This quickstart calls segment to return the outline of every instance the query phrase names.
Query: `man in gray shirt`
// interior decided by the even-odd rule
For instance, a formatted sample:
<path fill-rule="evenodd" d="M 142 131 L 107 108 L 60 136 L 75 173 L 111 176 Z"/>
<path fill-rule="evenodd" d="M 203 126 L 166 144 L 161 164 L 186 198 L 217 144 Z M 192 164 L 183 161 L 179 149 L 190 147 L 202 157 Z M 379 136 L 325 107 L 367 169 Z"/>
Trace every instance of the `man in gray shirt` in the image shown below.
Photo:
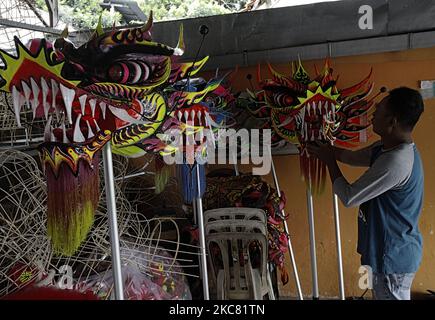
<path fill-rule="evenodd" d="M 370 266 L 373 273 L 373 295 L 375 299 L 402 300 L 409 300 L 411 285 L 422 258 L 422 238 L 418 226 L 418 222 L 422 206 L 424 181 L 423 180 L 423 168 L 419 153 L 412 140 L 411 133 L 424 109 L 423 100 L 418 91 L 408 88 L 403 87 L 392 90 L 377 106 L 372 122 L 374 132 L 380 136 L 381 140 L 366 148 L 356 151 L 343 150 L 324 144 L 312 144 L 308 146 L 308 152 L 323 161 L 328 167 L 334 191 L 346 207 L 359 207 L 358 224 L 358 252 L 361 256 L 361 264 Z M 348 183 L 337 164 L 337 160 L 351 165 L 370 167 L 355 183 Z"/>

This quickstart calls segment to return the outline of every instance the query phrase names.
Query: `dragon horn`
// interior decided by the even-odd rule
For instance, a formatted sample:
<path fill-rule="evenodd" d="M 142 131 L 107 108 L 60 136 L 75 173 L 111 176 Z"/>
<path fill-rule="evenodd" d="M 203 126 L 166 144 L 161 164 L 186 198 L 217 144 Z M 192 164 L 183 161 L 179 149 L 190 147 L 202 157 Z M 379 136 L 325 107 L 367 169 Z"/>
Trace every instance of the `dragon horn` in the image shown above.
<path fill-rule="evenodd" d="M 183 34 L 184 32 L 184 28 L 182 23 L 180 26 L 179 35 L 179 39 L 175 50 L 174 55 L 177 55 L 182 56 L 185 51 L 185 46 Z"/>
<path fill-rule="evenodd" d="M 316 72 L 316 77 L 320 76 L 319 75 L 319 72 L 317 68 L 317 66 L 318 65 L 314 64 L 315 74 Z"/>
<path fill-rule="evenodd" d="M 330 68 L 331 62 L 330 64 L 330 59 L 328 56 L 325 60 L 324 68 L 323 70 L 324 76 L 325 76 L 329 75 L 331 67 Z"/>
<path fill-rule="evenodd" d="M 377 97 L 383 93 L 385 93 L 389 90 L 384 86 L 382 87 L 381 87 L 378 93 L 367 101 L 369 103 L 376 99 Z"/>
<path fill-rule="evenodd" d="M 97 37 L 103 34 L 104 32 L 102 26 L 102 14 L 100 14 L 97 26 L 95 30 L 95 35 L 96 33 Z"/>
<path fill-rule="evenodd" d="M 153 11 L 151 10 L 149 14 L 148 20 L 147 22 L 141 29 L 142 32 L 145 33 L 149 31 L 153 25 Z"/>
<path fill-rule="evenodd" d="M 342 97 L 346 97 L 351 95 L 360 89 L 369 82 L 372 76 L 373 70 L 371 67 L 370 73 L 360 82 L 355 85 L 345 89 L 341 90 L 341 95 Z"/>
<path fill-rule="evenodd" d="M 67 24 L 64 30 L 63 30 L 60 36 L 62 38 L 67 38 L 69 34 L 68 27 L 68 26 Z"/>

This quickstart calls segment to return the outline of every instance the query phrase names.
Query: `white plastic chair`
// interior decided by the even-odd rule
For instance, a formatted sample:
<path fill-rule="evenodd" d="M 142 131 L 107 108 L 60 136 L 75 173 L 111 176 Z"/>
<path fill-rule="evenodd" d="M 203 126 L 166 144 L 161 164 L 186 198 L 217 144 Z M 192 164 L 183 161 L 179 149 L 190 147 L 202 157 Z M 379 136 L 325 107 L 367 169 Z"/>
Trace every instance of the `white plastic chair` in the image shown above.
<path fill-rule="evenodd" d="M 237 219 L 246 220 L 258 220 L 262 222 L 266 225 L 267 218 L 265 212 L 261 209 L 254 208 L 236 207 L 229 207 L 227 208 L 220 208 L 216 209 L 208 210 L 204 212 L 204 222 L 206 225 L 209 221 L 218 220 L 232 219 L 233 220 Z"/>
<path fill-rule="evenodd" d="M 270 299 L 275 299 L 271 282 L 270 275 L 267 268 L 268 246 L 266 215 L 264 211 L 260 209 L 250 208 L 222 208 L 206 211 L 204 214 L 206 238 L 211 275 L 209 279 L 215 283 L 216 287 L 216 298 L 224 300 L 229 299 L 251 299 L 260 300 L 267 294 Z M 260 262 L 258 266 L 253 266 L 251 254 L 249 248 L 254 241 L 260 249 Z M 222 269 L 217 264 L 216 257 L 209 251 L 213 243 L 219 248 L 222 259 Z"/>

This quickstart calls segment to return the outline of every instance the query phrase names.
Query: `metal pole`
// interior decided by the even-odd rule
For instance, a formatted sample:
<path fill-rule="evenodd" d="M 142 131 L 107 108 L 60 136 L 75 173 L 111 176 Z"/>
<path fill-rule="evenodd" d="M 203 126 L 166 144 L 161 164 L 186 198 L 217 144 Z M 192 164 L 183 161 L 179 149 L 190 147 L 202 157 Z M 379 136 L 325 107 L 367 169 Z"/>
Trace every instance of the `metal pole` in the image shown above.
<path fill-rule="evenodd" d="M 292 265 L 294 273 L 295 281 L 297 289 L 299 299 L 303 301 L 303 296 L 302 292 L 299 278 L 296 264 L 294 254 L 290 237 L 287 222 L 284 218 L 283 223 L 284 227 L 288 240 L 287 244 Z M 278 179 L 276 173 L 272 156 L 271 157 L 271 168 L 275 186 L 277 193 L 278 197 L 281 197 L 281 194 Z M 284 208 L 282 211 L 282 215 L 285 216 Z"/>
<path fill-rule="evenodd" d="M 197 225 L 197 201 L 195 198 L 193 202 L 192 201 L 193 217 L 193 224 L 196 225 Z"/>
<path fill-rule="evenodd" d="M 63 30 L 60 30 L 44 26 L 38 26 L 26 23 L 0 18 L 0 25 L 21 29 L 35 31 L 52 34 L 55 35 L 61 35 Z"/>
<path fill-rule="evenodd" d="M 200 173 L 200 169 L 198 164 L 196 164 L 197 186 L 198 195 L 196 207 L 197 215 L 197 220 L 199 228 L 200 251 L 200 255 L 201 263 L 200 263 L 202 274 L 203 288 L 203 292 L 204 300 L 209 300 L 209 291 L 208 276 L 207 267 L 206 248 L 203 211 L 202 200 L 200 196 L 201 192 L 200 187 L 201 189 Z"/>
<path fill-rule="evenodd" d="M 269 300 L 276 300 L 275 295 L 271 278 L 271 263 L 268 263 L 267 266 L 267 282 L 270 289 L 269 293 L 268 291 L 268 296 Z"/>
<path fill-rule="evenodd" d="M 318 283 L 317 272 L 316 249 L 315 232 L 314 223 L 313 204 L 313 200 L 311 192 L 311 176 L 309 176 L 309 187 L 306 191 L 307 199 L 308 214 L 309 226 L 310 248 L 311 258 L 312 280 L 313 294 L 313 300 L 319 300 Z"/>
<path fill-rule="evenodd" d="M 333 195 L 333 205 L 334 209 L 335 227 L 336 234 L 337 250 L 337 261 L 338 265 L 339 281 L 339 286 L 340 298 L 341 300 L 345 300 L 344 282 L 343 269 L 342 255 L 341 242 L 340 223 L 339 216 L 338 197 L 334 192 Z"/>
<path fill-rule="evenodd" d="M 192 202 L 193 218 L 193 224 L 194 226 L 198 226 L 198 230 L 199 230 L 199 226 L 197 224 L 197 218 L 198 214 L 197 205 L 197 198 L 194 198 Z M 202 260 L 200 260 L 199 263 L 199 269 L 200 279 L 202 279 L 202 273 L 203 275 L 202 266 Z M 202 255 L 201 246 L 200 248 L 200 256 Z"/>
<path fill-rule="evenodd" d="M 240 175 L 238 168 L 237 163 L 234 164 L 235 175 L 238 176 Z"/>
<path fill-rule="evenodd" d="M 117 220 L 114 179 L 112 158 L 111 143 L 107 142 L 103 149 L 103 153 L 104 173 L 106 194 L 107 212 L 109 221 L 110 237 L 111 246 L 112 266 L 114 279 L 115 299 L 118 300 L 124 300 L 123 284 L 121 266 L 121 261 L 119 239 Z"/>
<path fill-rule="evenodd" d="M 132 174 L 119 177 L 114 180 L 116 181 L 125 180 L 127 179 L 136 177 L 141 176 L 147 174 L 147 172 L 143 171 L 144 172 L 140 172 Z"/>

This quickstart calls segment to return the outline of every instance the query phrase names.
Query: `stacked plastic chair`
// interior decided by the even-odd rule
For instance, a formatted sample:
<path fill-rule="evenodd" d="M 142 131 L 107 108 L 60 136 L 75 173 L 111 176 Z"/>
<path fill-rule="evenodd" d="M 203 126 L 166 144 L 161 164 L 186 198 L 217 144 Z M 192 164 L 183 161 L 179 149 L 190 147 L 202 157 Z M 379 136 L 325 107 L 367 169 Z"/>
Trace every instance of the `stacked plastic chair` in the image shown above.
<path fill-rule="evenodd" d="M 221 208 L 205 211 L 204 217 L 206 240 L 210 273 L 209 278 L 216 289 L 216 300 L 236 300 L 240 299 L 261 300 L 267 295 L 269 299 L 275 300 L 270 275 L 267 268 L 268 246 L 266 213 L 262 210 L 253 208 Z"/>

